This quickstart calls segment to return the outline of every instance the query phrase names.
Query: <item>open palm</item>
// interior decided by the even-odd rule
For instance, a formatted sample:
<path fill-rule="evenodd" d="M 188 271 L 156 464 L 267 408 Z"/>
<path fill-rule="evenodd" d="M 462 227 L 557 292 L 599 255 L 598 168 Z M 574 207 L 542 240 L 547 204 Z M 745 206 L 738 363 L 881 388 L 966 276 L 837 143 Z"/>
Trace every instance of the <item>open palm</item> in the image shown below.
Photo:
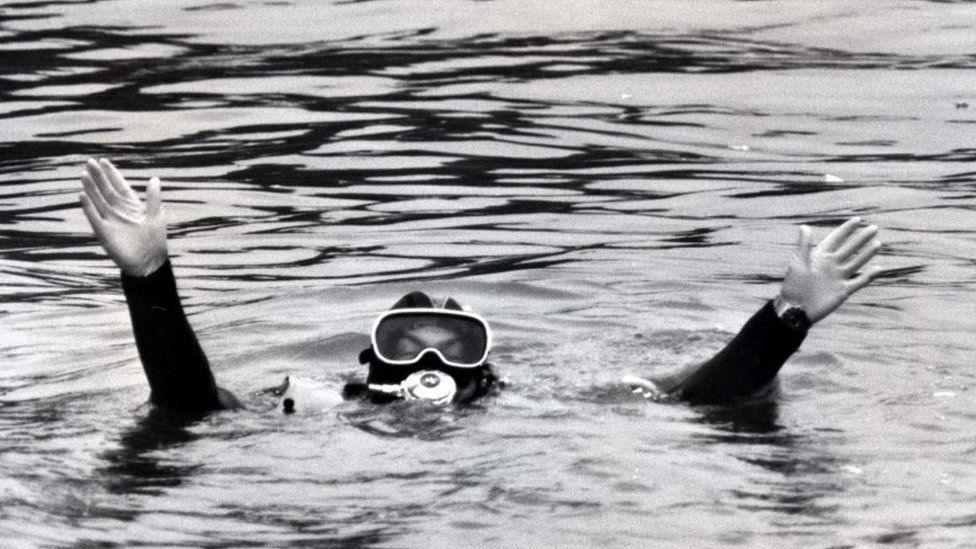
<path fill-rule="evenodd" d="M 88 159 L 86 163 L 86 173 L 81 176 L 84 192 L 80 197 L 84 212 L 107 254 L 126 275 L 141 277 L 148 275 L 155 271 L 167 260 L 166 227 L 162 209 L 159 178 L 152 178 L 147 187 L 145 203 L 138 198 L 128 182 L 109 161 Z"/>
<path fill-rule="evenodd" d="M 876 237 L 878 229 L 874 224 L 860 229 L 861 218 L 854 217 L 833 230 L 819 244 L 813 245 L 810 226 L 801 226 L 796 252 L 789 265 L 780 292 L 780 299 L 787 303 L 799 306 L 804 310 L 812 322 L 817 322 L 838 308 L 848 297 L 868 284 L 880 271 L 876 268 L 858 274 L 859 269 L 868 263 L 880 249 L 881 243 Z"/>

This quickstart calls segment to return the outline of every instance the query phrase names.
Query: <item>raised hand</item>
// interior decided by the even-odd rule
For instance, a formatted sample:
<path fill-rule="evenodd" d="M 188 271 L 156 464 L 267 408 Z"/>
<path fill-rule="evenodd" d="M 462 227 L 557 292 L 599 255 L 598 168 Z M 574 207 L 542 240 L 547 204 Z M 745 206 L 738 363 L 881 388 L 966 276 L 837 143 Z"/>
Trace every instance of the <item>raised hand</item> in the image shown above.
<path fill-rule="evenodd" d="M 861 219 L 855 216 L 833 230 L 819 244 L 813 245 L 810 226 L 801 226 L 796 252 L 790 263 L 780 291 L 778 302 L 801 307 L 813 323 L 817 322 L 835 310 L 851 295 L 865 286 L 881 272 L 877 266 L 857 275 L 858 271 L 868 263 L 880 249 L 881 243 L 876 237 L 879 228 L 873 225 L 861 227 Z"/>
<path fill-rule="evenodd" d="M 84 192 L 80 197 L 83 210 L 106 252 L 125 274 L 137 277 L 147 276 L 155 271 L 167 260 L 166 229 L 162 208 L 159 179 L 154 177 L 148 183 L 145 203 L 138 198 L 127 181 L 109 161 L 103 158 L 98 161 L 89 158 L 86 162 L 86 173 L 81 176 Z"/>

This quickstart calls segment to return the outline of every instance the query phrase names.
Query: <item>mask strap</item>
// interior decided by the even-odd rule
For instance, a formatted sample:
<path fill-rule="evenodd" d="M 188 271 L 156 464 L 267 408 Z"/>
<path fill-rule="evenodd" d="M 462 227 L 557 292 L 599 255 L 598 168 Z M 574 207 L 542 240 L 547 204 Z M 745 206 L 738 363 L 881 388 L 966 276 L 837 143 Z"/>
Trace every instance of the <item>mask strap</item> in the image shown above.
<path fill-rule="evenodd" d="M 361 365 L 369 363 L 375 360 L 376 356 L 371 346 L 370 348 L 364 349 L 359 355 L 358 360 Z"/>
<path fill-rule="evenodd" d="M 442 309 L 448 310 L 465 311 L 465 307 L 451 297 L 448 297 L 443 304 Z"/>

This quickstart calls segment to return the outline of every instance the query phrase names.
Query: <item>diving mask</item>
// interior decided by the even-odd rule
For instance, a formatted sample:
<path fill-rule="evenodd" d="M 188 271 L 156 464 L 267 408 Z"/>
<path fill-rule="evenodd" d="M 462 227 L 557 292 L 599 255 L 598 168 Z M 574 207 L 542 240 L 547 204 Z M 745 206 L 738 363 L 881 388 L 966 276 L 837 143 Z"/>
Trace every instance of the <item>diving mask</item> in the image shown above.
<path fill-rule="evenodd" d="M 464 311 L 424 308 L 400 308 L 385 312 L 374 323 L 372 334 L 373 351 L 380 360 L 395 367 L 417 364 L 426 353 L 434 353 L 444 365 L 459 368 L 475 368 L 484 364 L 488 357 L 491 345 L 491 333 L 487 322 L 478 315 Z"/>

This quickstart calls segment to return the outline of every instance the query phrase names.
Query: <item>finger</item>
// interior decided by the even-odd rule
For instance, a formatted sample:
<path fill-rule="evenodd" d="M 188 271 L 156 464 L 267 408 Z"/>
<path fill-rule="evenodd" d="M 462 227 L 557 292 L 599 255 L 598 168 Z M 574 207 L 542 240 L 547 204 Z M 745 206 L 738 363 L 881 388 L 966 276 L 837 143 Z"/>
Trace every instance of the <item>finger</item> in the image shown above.
<path fill-rule="evenodd" d="M 853 235 L 837 249 L 836 254 L 838 260 L 843 261 L 847 260 L 856 253 L 876 236 L 878 232 L 878 227 L 870 224 L 867 228 L 860 230 Z"/>
<path fill-rule="evenodd" d="M 856 230 L 861 221 L 861 217 L 853 217 L 841 225 L 830 232 L 827 236 L 819 245 L 823 246 L 824 251 L 833 252 Z"/>
<path fill-rule="evenodd" d="M 146 193 L 147 217 L 153 218 L 159 215 L 162 207 L 161 190 L 161 183 L 158 177 L 152 177 L 147 187 Z"/>
<path fill-rule="evenodd" d="M 100 215 L 89 197 L 84 194 L 79 194 L 83 211 L 85 214 L 96 235 L 101 238 L 104 228 L 104 221 Z"/>
<path fill-rule="evenodd" d="M 110 204 L 122 206 L 124 202 L 123 197 L 117 192 L 99 163 L 90 158 L 86 162 L 86 166 L 88 170 L 88 175 L 98 188 L 103 198 Z"/>
<path fill-rule="evenodd" d="M 871 260 L 881 248 L 881 244 L 879 240 L 875 239 L 864 247 L 846 263 L 843 265 L 842 269 L 847 277 L 855 273 Z"/>
<path fill-rule="evenodd" d="M 99 163 L 106 174 L 109 180 L 119 195 L 126 199 L 133 201 L 138 202 L 138 199 L 131 187 L 114 165 L 108 159 L 100 158 Z"/>
<path fill-rule="evenodd" d="M 131 223 L 138 223 L 142 216 L 141 210 L 121 205 L 113 205 L 106 199 L 102 193 L 101 187 L 94 183 L 87 174 L 82 174 L 82 181 L 86 194 L 96 209 L 97 213 L 104 219 L 115 219 L 125 221 Z"/>
<path fill-rule="evenodd" d="M 102 195 L 97 185 L 92 180 L 88 174 L 83 174 L 81 178 L 85 194 L 88 198 L 90 203 L 93 205 L 100 217 L 104 218 L 110 215 L 110 206 Z"/>
<path fill-rule="evenodd" d="M 810 252 L 813 246 L 812 243 L 812 229 L 806 225 L 800 225 L 797 243 L 797 253 L 798 255 L 805 265 L 809 266 L 811 258 L 810 257 Z"/>
<path fill-rule="evenodd" d="M 860 290 L 876 278 L 883 272 L 882 268 L 876 266 L 854 278 L 846 282 L 847 293 L 850 295 Z"/>

